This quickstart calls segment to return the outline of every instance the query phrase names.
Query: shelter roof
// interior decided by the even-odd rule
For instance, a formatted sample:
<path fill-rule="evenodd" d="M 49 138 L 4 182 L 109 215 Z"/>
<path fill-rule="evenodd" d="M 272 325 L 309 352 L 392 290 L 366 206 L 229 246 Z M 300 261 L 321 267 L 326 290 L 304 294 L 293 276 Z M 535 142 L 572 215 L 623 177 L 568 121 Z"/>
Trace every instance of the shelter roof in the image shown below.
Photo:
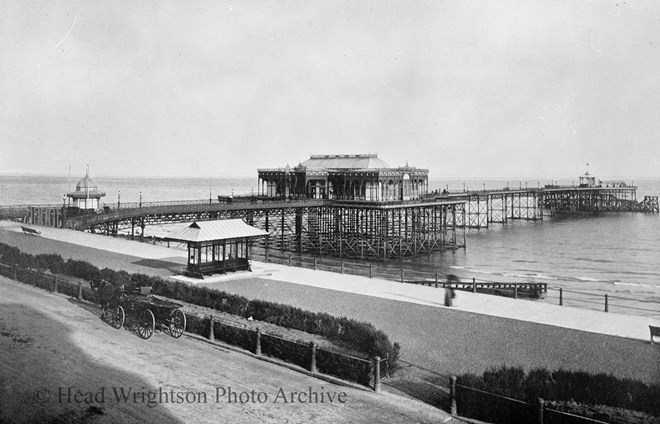
<path fill-rule="evenodd" d="M 174 240 L 193 242 L 199 242 L 234 239 L 260 237 L 269 235 L 264 231 L 246 224 L 242 219 L 228 219 L 225 220 L 193 222 L 190 226 L 167 238 Z"/>
<path fill-rule="evenodd" d="M 91 190 L 89 191 L 97 190 L 97 186 L 93 180 L 89 177 L 89 172 L 87 169 L 85 177 L 79 180 L 76 186 L 76 191 L 80 191 Z"/>
<path fill-rule="evenodd" d="M 89 170 L 87 170 L 85 177 L 79 180 L 76 186 L 76 191 L 74 192 L 67 193 L 67 196 L 73 198 L 77 199 L 88 198 L 98 198 L 103 197 L 107 193 L 99 191 L 97 186 L 95 182 L 89 177 Z"/>
<path fill-rule="evenodd" d="M 311 155 L 309 159 L 303 162 L 302 166 L 310 168 L 341 169 L 372 169 L 389 168 L 389 166 L 382 160 L 377 157 L 377 154 L 357 154 L 355 155 Z"/>

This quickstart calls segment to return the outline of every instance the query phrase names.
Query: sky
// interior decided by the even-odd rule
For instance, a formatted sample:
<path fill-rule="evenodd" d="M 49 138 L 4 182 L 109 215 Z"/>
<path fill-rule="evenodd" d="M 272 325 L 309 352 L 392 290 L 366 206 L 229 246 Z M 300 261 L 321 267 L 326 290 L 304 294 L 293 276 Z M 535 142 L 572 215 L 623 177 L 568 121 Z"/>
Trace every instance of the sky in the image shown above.
<path fill-rule="evenodd" d="M 312 154 L 348 154 L 375 153 L 392 167 L 408 165 L 429 169 L 431 178 L 572 178 L 588 170 L 599 177 L 660 178 L 660 2 L 607 0 L 396 1 L 392 0 L 208 1 L 45 1 L 3 0 L 0 4 L 0 173 L 65 174 L 83 175 L 88 164 L 93 176 L 187 176 L 191 177 L 256 176 L 256 169 L 298 165 Z"/>

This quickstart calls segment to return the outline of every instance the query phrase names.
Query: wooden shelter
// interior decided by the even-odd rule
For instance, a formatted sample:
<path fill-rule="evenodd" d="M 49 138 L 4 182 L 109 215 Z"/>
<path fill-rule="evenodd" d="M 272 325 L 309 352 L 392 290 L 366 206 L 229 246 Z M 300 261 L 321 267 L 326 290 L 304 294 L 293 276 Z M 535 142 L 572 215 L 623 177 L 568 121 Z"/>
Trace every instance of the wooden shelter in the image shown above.
<path fill-rule="evenodd" d="M 194 222 L 188 227 L 168 238 L 175 241 L 186 242 L 188 247 L 188 261 L 185 275 L 201 278 L 205 275 L 241 270 L 250 270 L 249 259 L 250 242 L 258 238 L 268 236 L 268 233 L 247 224 L 241 219 L 228 219 L 224 220 Z"/>

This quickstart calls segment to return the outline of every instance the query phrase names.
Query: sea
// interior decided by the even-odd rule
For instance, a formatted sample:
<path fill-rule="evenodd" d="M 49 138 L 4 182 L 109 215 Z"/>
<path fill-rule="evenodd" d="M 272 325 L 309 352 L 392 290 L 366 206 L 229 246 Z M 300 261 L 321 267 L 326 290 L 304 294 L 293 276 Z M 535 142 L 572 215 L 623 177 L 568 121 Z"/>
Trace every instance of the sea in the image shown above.
<path fill-rule="evenodd" d="M 442 275 L 454 274 L 463 280 L 514 282 L 546 282 L 549 289 L 542 302 L 559 303 L 559 288 L 563 305 L 604 310 L 606 293 L 608 312 L 660 317 L 660 214 L 610 213 L 596 216 L 546 217 L 541 221 L 514 221 L 507 224 L 490 224 L 489 228 L 466 230 L 466 248 L 388 264 L 395 267 L 402 266 L 420 271 L 437 272 Z M 257 177 L 214 178 L 114 177 L 92 176 L 99 190 L 107 193 L 100 204 L 111 206 L 155 202 L 206 201 L 217 196 L 257 194 Z M 65 193 L 74 191 L 78 179 L 65 176 L 0 174 L 0 205 L 62 205 Z M 550 184 L 569 185 L 576 180 L 526 179 L 494 180 L 429 179 L 429 189 L 456 191 L 512 187 L 535 187 Z M 639 179 L 625 182 L 637 186 L 637 200 L 642 200 L 645 195 L 660 195 L 660 179 Z"/>

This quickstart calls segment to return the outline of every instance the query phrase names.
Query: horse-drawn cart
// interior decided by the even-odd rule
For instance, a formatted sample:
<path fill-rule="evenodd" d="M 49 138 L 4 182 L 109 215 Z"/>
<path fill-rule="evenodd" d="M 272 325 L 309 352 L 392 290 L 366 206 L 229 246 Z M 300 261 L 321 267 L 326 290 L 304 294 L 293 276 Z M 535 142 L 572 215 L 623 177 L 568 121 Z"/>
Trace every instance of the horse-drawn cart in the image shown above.
<path fill-rule="evenodd" d="M 106 317 L 106 312 L 110 311 L 110 322 L 113 327 L 119 329 L 124 325 L 127 314 L 135 320 L 138 335 L 144 339 L 151 337 L 156 327 L 156 323 L 163 324 L 168 328 L 170 335 L 176 338 L 181 337 L 186 327 L 186 316 L 181 310 L 182 305 L 149 294 L 151 288 L 141 288 L 139 293 L 128 293 L 124 291 L 124 286 L 111 283 L 106 280 L 91 282 L 92 288 L 96 291 L 102 310 L 102 318 Z"/>
<path fill-rule="evenodd" d="M 163 323 L 169 330 L 169 334 L 178 339 L 185 332 L 186 322 L 186 318 L 184 313 L 179 309 L 182 305 L 150 295 L 121 293 L 112 313 L 111 320 L 112 326 L 118 329 L 124 325 L 126 314 L 133 315 L 136 319 L 136 324 L 138 335 L 144 339 L 148 339 L 154 333 L 156 322 Z"/>

